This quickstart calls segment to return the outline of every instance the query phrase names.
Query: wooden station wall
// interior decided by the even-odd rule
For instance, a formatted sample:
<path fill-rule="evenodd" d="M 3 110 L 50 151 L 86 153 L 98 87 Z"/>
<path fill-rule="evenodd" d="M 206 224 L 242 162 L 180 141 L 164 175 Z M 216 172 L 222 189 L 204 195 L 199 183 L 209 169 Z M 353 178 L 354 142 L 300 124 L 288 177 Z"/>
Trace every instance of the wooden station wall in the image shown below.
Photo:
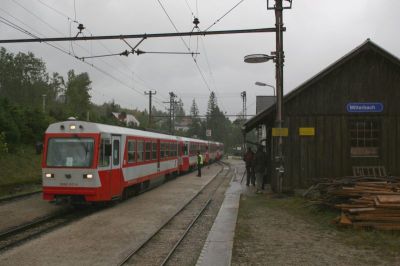
<path fill-rule="evenodd" d="M 321 75 L 286 96 L 284 102 L 284 124 L 289 130 L 289 136 L 284 138 L 285 170 L 286 168 L 283 189 L 306 188 L 316 180 L 323 178 L 329 178 L 353 175 L 352 166 L 384 166 L 388 174 L 400 176 L 400 64 L 396 58 L 388 57 L 378 49 L 374 49 L 374 44 L 367 43 L 361 50 L 340 62 L 338 66 L 332 65 L 328 71 L 323 71 Z M 355 157 L 351 155 L 350 121 L 363 119 L 377 121 L 379 131 L 378 136 L 379 155 L 374 157 Z M 381 103 L 384 111 L 375 113 L 358 113 L 348 112 L 346 108 L 347 104 L 356 102 L 371 103 Z M 315 128 L 315 136 L 300 136 L 298 128 Z M 270 113 L 265 117 L 264 122 L 268 128 L 273 126 L 274 114 Z"/>

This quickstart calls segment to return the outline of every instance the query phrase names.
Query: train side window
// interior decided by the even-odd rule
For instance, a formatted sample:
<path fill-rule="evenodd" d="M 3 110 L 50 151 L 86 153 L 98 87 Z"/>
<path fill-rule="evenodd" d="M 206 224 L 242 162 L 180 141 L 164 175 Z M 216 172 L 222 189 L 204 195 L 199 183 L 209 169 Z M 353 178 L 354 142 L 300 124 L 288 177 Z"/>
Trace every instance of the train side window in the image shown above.
<path fill-rule="evenodd" d="M 137 142 L 137 162 L 142 162 L 144 159 L 143 155 L 145 154 L 143 154 L 144 148 L 144 142 L 140 140 L 138 141 Z"/>
<path fill-rule="evenodd" d="M 134 163 L 135 161 L 136 145 L 136 141 L 134 140 L 128 140 L 128 163 Z"/>
<path fill-rule="evenodd" d="M 113 165 L 118 165 L 119 163 L 120 151 L 119 153 L 120 148 L 119 141 L 118 139 L 114 139 L 113 142 Z"/>
<path fill-rule="evenodd" d="M 183 153 L 184 155 L 188 155 L 188 145 L 186 142 L 183 147 Z"/>
<path fill-rule="evenodd" d="M 151 159 L 151 151 L 152 143 L 147 141 L 146 143 L 145 141 L 145 149 L 146 147 L 145 154 L 145 159 L 146 161 Z"/>
<path fill-rule="evenodd" d="M 165 158 L 168 158 L 170 156 L 169 153 L 169 143 L 165 143 L 165 153 L 164 154 Z"/>
<path fill-rule="evenodd" d="M 154 142 L 152 144 L 152 160 L 156 160 L 157 158 L 157 144 L 158 143 Z"/>
<path fill-rule="evenodd" d="M 160 159 L 163 159 L 164 157 L 164 143 L 160 143 Z"/>
<path fill-rule="evenodd" d="M 177 143 L 174 143 L 174 155 L 175 157 L 178 156 L 178 147 Z"/>
<path fill-rule="evenodd" d="M 105 150 L 106 150 L 105 146 L 108 145 L 110 145 L 110 139 L 101 139 L 99 154 L 99 165 L 100 167 L 104 167 L 109 166 L 110 162 L 110 156 L 106 156 Z"/>

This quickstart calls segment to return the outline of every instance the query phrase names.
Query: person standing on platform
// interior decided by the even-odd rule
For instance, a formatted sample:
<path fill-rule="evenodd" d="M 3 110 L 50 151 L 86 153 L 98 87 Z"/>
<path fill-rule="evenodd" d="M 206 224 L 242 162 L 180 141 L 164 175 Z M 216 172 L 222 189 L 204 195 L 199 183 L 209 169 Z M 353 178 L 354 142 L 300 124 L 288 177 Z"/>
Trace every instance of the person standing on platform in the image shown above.
<path fill-rule="evenodd" d="M 248 147 L 247 151 L 244 156 L 243 160 L 245 161 L 246 173 L 246 186 L 249 186 L 251 181 L 254 187 L 255 184 L 254 171 L 254 153 L 251 149 L 251 147 Z"/>
<path fill-rule="evenodd" d="M 258 145 L 257 148 L 254 161 L 256 182 L 257 184 L 257 189 L 256 193 L 262 193 L 262 188 L 264 175 L 266 170 L 266 163 L 267 163 L 266 159 L 266 154 L 263 150 L 263 147 L 260 145 Z"/>
<path fill-rule="evenodd" d="M 201 151 L 197 151 L 197 165 L 198 175 L 196 176 L 201 177 L 201 169 L 203 165 L 203 157 L 200 152 Z"/>

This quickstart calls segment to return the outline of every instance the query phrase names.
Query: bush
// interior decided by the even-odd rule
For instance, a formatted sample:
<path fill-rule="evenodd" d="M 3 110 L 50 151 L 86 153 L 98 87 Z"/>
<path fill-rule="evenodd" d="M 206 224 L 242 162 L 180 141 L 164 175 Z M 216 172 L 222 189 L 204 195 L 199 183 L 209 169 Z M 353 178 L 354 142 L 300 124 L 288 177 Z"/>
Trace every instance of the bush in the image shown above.
<path fill-rule="evenodd" d="M 0 132 L 0 157 L 3 156 L 3 155 L 8 153 L 8 146 L 6 142 L 6 137 L 4 132 Z"/>

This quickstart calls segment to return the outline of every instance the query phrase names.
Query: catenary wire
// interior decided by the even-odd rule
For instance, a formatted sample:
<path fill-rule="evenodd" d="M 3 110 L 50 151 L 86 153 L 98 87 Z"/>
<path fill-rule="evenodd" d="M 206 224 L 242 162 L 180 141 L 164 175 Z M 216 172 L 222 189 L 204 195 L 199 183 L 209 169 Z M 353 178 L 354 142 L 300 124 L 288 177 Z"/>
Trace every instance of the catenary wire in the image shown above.
<path fill-rule="evenodd" d="M 30 11 L 24 7 L 19 3 L 15 0 L 12 0 L 15 2 L 26 11 L 31 14 L 35 17 L 37 18 L 47 25 L 52 29 L 58 33 L 60 34 L 64 34 L 59 31 Z M 75 13 L 75 20 L 73 20 L 68 16 L 59 11 L 54 8 L 47 6 L 49 5 L 44 5 L 47 7 L 58 13 L 60 15 L 67 17 L 68 20 L 76 23 L 80 23 L 76 20 L 76 10 Z M 115 67 L 109 64 L 107 61 L 103 60 L 102 61 L 102 62 L 110 67 L 114 70 L 115 70 Z M 86 48 L 80 45 L 76 45 L 79 47 L 83 50 L 89 53 L 91 52 L 86 49 Z M 71 43 L 72 55 L 75 57 L 77 57 L 73 48 L 72 44 Z M 156 98 L 155 101 L 156 102 L 162 106 L 162 102 L 159 101 L 158 102 Z M 138 92 L 139 93 L 143 93 L 138 91 L 131 87 L 128 88 L 130 88 Z M 118 68 L 117 71 L 123 74 Z M 38 0 L 39 2 L 43 4 L 40 0 Z M 126 83 L 125 86 L 127 86 Z M 70 34 L 71 36 L 71 31 Z"/>
<path fill-rule="evenodd" d="M 122 71 L 119 68 L 116 70 L 126 77 L 131 78 L 132 78 L 143 85 L 145 87 L 152 89 L 147 82 L 142 78 L 136 72 L 132 71 L 132 73 L 135 73 L 133 77 L 127 72 Z M 72 19 L 72 18 L 63 12 L 45 3 L 41 0 L 36 0 L 40 3 L 55 12 L 61 16 L 66 17 L 68 21 L 71 21 L 77 24 L 81 23 L 77 20 Z M 117 57 L 111 57 L 114 59 L 120 63 L 120 64 L 125 66 L 127 69 L 131 68 L 126 63 Z M 108 47 L 101 41 L 98 42 L 107 52 L 112 53 Z M 110 67 L 115 70 L 115 67 L 111 65 L 106 61 L 105 60 L 101 60 L 102 62 Z M 166 100 L 168 99 L 166 98 L 162 99 L 158 97 L 155 97 L 157 102 L 156 98 L 162 101 Z M 88 34 L 94 35 L 88 29 L 84 29 L 90 33 Z M 81 48 L 87 52 L 89 52 L 83 47 L 79 47 Z M 157 103 L 162 104 L 162 102 Z"/>
<path fill-rule="evenodd" d="M 197 69 L 198 69 L 199 72 L 201 77 L 207 88 L 210 92 L 211 93 L 212 91 L 207 81 L 206 80 L 204 75 L 199 65 L 198 64 L 196 59 L 192 57 Z M 175 25 L 171 18 L 164 7 L 160 1 L 161 0 L 157 0 L 164 12 L 175 29 L 178 34 L 179 32 L 179 31 Z M 190 48 L 185 41 L 181 35 L 180 37 L 181 39 L 184 44 L 190 53 Z"/>
<path fill-rule="evenodd" d="M 232 11 L 244 1 L 245 0 L 242 0 L 240 1 L 228 11 L 222 16 L 218 19 L 212 24 L 207 28 L 203 31 L 207 31 L 214 26 L 219 22 L 222 20 L 220 19 L 222 19 Z"/>
<path fill-rule="evenodd" d="M 78 59 L 79 61 L 84 63 L 92 67 L 103 74 L 111 78 L 115 81 L 128 88 L 132 90 L 145 97 L 142 93 L 142 92 L 136 90 L 128 85 L 122 81 L 101 68 L 91 63 L 86 62 Z M 21 27 L 14 23 L 0 16 L 0 22 L 21 32 L 30 36 L 34 38 L 39 38 L 38 36 Z M 76 57 L 71 54 L 71 53 L 56 45 L 48 42 L 43 42 L 46 44 L 56 49 L 61 52 L 74 58 L 77 59 Z"/>

